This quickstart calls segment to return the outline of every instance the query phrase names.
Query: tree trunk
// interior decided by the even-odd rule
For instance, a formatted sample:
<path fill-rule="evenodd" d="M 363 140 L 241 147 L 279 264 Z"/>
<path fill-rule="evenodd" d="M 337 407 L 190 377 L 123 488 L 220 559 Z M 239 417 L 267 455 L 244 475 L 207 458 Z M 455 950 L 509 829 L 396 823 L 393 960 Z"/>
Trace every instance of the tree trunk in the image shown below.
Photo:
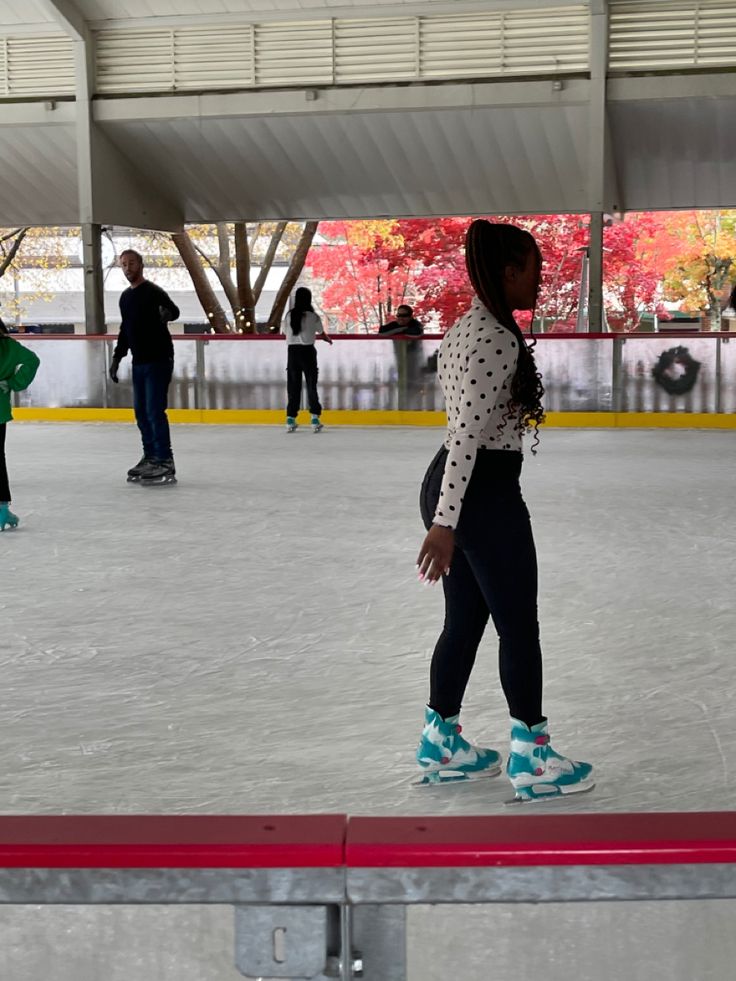
<path fill-rule="evenodd" d="M 274 301 L 268 321 L 269 332 L 278 332 L 289 296 L 301 273 L 310 247 L 318 227 L 318 221 L 307 221 L 305 225 L 285 277 Z"/>
<path fill-rule="evenodd" d="M 219 256 L 218 264 L 214 269 L 231 306 L 233 314 L 236 317 L 239 304 L 237 291 L 232 279 L 229 234 L 226 222 L 218 222 L 216 226 L 218 238 Z"/>
<path fill-rule="evenodd" d="M 4 275 L 10 265 L 15 257 L 28 231 L 27 227 L 19 230 L 11 247 L 8 253 L 2 256 L 0 263 L 0 278 Z M 4 240 L 12 237 L 12 235 L 7 235 Z"/>
<path fill-rule="evenodd" d="M 256 316 L 255 307 L 256 303 L 250 280 L 251 276 L 250 248 L 248 243 L 246 222 L 236 222 L 234 226 L 234 235 L 236 259 L 236 275 L 239 306 L 237 328 L 247 334 L 252 334 L 256 332 Z"/>
<path fill-rule="evenodd" d="M 187 232 L 172 233 L 171 237 L 191 278 L 199 300 L 206 315 L 209 323 L 216 333 L 230 333 L 230 327 L 225 312 L 221 306 L 209 282 L 204 268 L 196 250 Z"/>
<path fill-rule="evenodd" d="M 253 287 L 254 299 L 256 304 L 260 298 L 266 279 L 274 260 L 277 250 L 288 224 L 286 221 L 278 222 L 270 240 L 269 245 L 260 268 L 259 274 Z"/>

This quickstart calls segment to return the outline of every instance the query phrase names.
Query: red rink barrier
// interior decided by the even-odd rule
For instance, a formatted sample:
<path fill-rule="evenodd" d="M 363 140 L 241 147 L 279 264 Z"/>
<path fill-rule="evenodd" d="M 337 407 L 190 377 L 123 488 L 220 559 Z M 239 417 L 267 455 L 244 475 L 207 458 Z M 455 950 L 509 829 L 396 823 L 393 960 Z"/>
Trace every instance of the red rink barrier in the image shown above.
<path fill-rule="evenodd" d="M 0 816 L 0 868 L 338 868 L 344 866 L 344 848 L 347 819 L 344 815 L 322 815 L 264 816 L 152 815 L 54 816 Z"/>
<path fill-rule="evenodd" d="M 227 816 L 190 815 L 0 816 L 0 868 L 414 868 L 647 864 L 736 863 L 736 812 L 704 813 L 552 814 L 452 817 L 348 818 L 343 815 Z"/>
<path fill-rule="evenodd" d="M 354 818 L 349 819 L 345 858 L 347 868 L 412 868 L 659 864 L 736 863 L 736 812 L 681 813 L 585 814 L 567 815 L 543 814 L 522 814 L 498 817 Z M 540 805 L 518 805 L 519 809 Z"/>

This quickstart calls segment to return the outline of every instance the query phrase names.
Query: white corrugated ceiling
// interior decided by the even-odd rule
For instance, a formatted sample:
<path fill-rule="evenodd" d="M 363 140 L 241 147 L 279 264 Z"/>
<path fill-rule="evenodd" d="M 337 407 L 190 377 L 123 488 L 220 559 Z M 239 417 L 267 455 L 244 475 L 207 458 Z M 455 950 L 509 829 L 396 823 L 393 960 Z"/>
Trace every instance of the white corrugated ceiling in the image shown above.
<path fill-rule="evenodd" d="M 53 30 L 58 29 L 53 16 L 45 5 L 38 3 L 34 0 L 0 0 L 0 28 L 11 29 L 21 25 L 30 25 L 37 24 Z"/>
<path fill-rule="evenodd" d="M 722 97 L 614 102 L 609 109 L 619 177 L 628 210 L 675 209 L 686 207 L 719 208 L 736 206 L 736 138 L 734 96 L 727 98 Z"/>
<path fill-rule="evenodd" d="M 77 181 L 75 127 L 73 123 L 66 125 L 0 127 L 0 226 L 35 224 L 76 224 L 79 220 Z"/>
<path fill-rule="evenodd" d="M 103 124 L 109 136 L 132 160 L 146 160 L 151 175 L 165 174 L 166 188 L 182 206 L 187 221 L 248 216 L 263 218 L 334 217 L 451 214 L 500 211 L 575 211 L 585 203 L 586 107 L 573 106 L 552 110 L 533 107 L 501 109 L 447 109 L 434 111 L 158 121 L 129 121 Z"/>

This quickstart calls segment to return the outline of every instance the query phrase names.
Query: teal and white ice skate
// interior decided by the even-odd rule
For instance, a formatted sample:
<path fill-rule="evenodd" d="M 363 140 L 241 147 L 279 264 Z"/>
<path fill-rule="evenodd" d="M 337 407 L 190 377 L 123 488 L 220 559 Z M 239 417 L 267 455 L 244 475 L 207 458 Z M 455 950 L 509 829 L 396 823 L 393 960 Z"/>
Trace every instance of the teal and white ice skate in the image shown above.
<path fill-rule="evenodd" d="M 287 417 L 286 422 L 286 432 L 291 433 L 295 432 L 298 427 L 298 425 L 295 418 L 291 417 Z"/>
<path fill-rule="evenodd" d="M 476 747 L 463 738 L 458 715 L 444 719 L 428 706 L 425 710 L 425 724 L 416 754 L 416 760 L 422 772 L 421 778 L 415 785 L 424 786 L 464 782 L 481 777 L 497 776 L 501 771 L 501 755 L 492 749 Z"/>
<path fill-rule="evenodd" d="M 10 510 L 8 502 L 0 502 L 0 531 L 4 531 L 6 527 L 14 528 L 18 526 L 19 522 L 19 518 L 12 512 Z"/>
<path fill-rule="evenodd" d="M 562 796 L 592 790 L 595 784 L 592 774 L 593 768 L 591 764 L 571 760 L 559 754 L 551 747 L 546 720 L 530 727 L 522 722 L 512 718 L 510 754 L 507 765 L 507 774 L 517 795 L 511 802 L 523 802 L 547 800 Z"/>
<path fill-rule="evenodd" d="M 313 415 L 311 419 L 311 423 L 312 429 L 314 433 L 319 433 L 324 427 L 321 421 L 319 416 Z"/>

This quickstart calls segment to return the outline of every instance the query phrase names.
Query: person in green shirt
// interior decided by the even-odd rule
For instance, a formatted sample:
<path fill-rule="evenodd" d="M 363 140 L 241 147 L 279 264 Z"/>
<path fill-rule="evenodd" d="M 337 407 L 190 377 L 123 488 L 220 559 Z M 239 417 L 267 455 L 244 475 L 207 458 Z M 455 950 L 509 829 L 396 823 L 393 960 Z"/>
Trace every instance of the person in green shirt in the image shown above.
<path fill-rule="evenodd" d="M 40 362 L 36 354 L 9 336 L 6 326 L 0 318 L 0 531 L 4 531 L 6 527 L 15 528 L 19 522 L 18 517 L 10 511 L 11 497 L 5 455 L 6 424 L 12 419 L 11 400 L 11 392 L 24 390 L 30 385 L 37 371 Z"/>

